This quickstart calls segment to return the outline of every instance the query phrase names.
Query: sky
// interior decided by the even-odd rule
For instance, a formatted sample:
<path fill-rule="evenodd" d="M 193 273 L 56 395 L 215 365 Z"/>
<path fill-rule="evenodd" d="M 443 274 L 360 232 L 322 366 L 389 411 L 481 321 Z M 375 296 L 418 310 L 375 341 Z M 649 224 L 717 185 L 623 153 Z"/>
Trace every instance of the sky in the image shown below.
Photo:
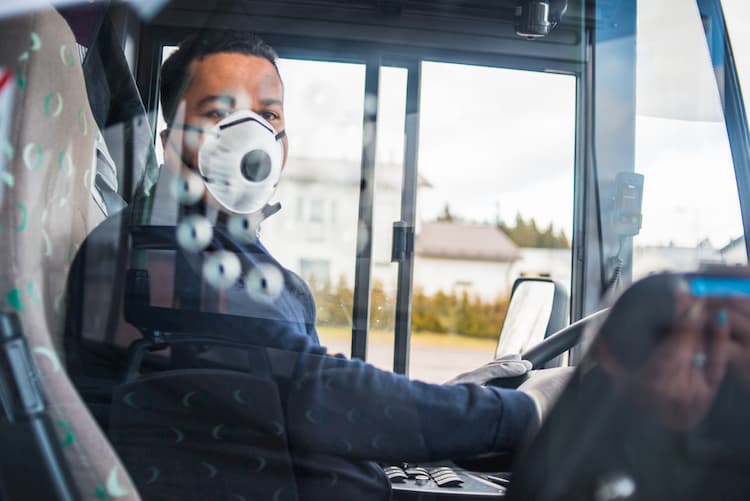
<path fill-rule="evenodd" d="M 511 222 L 518 211 L 541 222 L 552 222 L 569 234 L 572 223 L 575 81 L 572 76 L 426 62 L 423 67 L 420 116 L 419 174 L 433 187 L 419 189 L 418 213 L 425 220 L 435 219 L 447 202 L 458 216 L 479 222 L 495 220 L 496 215 Z M 358 164 L 361 156 L 364 69 L 362 65 L 283 60 L 280 67 L 286 86 L 285 106 L 291 154 L 319 158 L 346 158 Z M 381 80 L 376 158 L 380 161 L 401 164 L 403 159 L 406 70 L 387 67 L 381 75 Z M 539 203 L 528 203 L 537 197 Z"/>
<path fill-rule="evenodd" d="M 419 189 L 418 219 L 434 220 L 448 203 L 455 214 L 472 221 L 514 220 L 516 213 L 534 218 L 541 227 L 551 224 L 571 236 L 573 212 L 573 182 L 575 123 L 575 80 L 573 76 L 430 62 L 423 63 L 420 112 L 419 173 L 432 187 Z M 643 227 L 635 245 L 667 245 L 694 246 L 706 238 L 717 248 L 743 233 L 730 151 L 711 64 L 695 2 L 688 0 L 640 1 L 637 44 L 637 101 L 635 170 L 644 175 Z M 364 65 L 283 59 L 279 66 L 285 82 L 285 108 L 291 155 L 351 160 L 355 176 L 359 169 L 363 131 L 362 120 L 364 106 L 377 104 L 364 98 Z M 377 153 L 377 162 L 402 163 L 406 70 L 386 67 L 381 72 Z M 732 34 L 743 81 L 750 81 L 750 36 L 737 28 Z M 746 26 L 734 20 L 749 18 L 750 8 L 745 0 L 725 0 L 730 29 Z M 400 186 L 400 171 L 391 169 L 385 171 Z"/>

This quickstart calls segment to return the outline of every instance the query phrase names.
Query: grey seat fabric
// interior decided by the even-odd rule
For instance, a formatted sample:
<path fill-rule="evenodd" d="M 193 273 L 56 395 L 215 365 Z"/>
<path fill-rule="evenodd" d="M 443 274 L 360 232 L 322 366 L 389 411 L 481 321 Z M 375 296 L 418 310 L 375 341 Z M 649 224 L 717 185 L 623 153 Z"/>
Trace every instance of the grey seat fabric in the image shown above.
<path fill-rule="evenodd" d="M 75 39 L 68 25 L 56 11 L 47 8 L 27 15 L 0 20 L 0 66 L 13 69 L 13 107 L 9 137 L 0 139 L 6 162 L 2 180 L 4 188 L 0 213 L 0 289 L 3 309 L 18 312 L 27 341 L 35 355 L 48 401 L 48 413 L 58 427 L 62 446 L 78 491 L 85 499 L 138 499 L 138 494 L 116 455 L 87 410 L 65 373 L 61 353 L 66 278 L 76 250 L 85 237 L 106 215 L 93 196 L 96 171 L 95 143 L 99 133 L 91 114 Z"/>
<path fill-rule="evenodd" d="M 206 499 L 298 499 L 287 438 L 284 414 L 274 380 L 238 372 L 212 369 L 193 369 L 157 372 L 117 387 L 113 396 L 110 437 L 132 474 L 144 497 L 151 499 L 199 500 Z"/>

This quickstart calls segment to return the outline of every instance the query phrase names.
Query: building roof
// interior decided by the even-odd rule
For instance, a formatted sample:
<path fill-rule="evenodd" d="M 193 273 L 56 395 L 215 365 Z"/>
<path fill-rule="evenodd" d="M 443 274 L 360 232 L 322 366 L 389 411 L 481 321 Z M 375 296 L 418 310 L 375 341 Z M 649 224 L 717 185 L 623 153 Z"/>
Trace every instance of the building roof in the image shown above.
<path fill-rule="evenodd" d="M 520 251 L 517 245 L 511 241 L 509 237 L 494 226 L 462 223 L 458 222 L 432 222 L 422 224 L 421 228 L 415 239 L 415 254 L 425 257 L 501 262 L 509 262 L 517 260 L 520 256 Z"/>

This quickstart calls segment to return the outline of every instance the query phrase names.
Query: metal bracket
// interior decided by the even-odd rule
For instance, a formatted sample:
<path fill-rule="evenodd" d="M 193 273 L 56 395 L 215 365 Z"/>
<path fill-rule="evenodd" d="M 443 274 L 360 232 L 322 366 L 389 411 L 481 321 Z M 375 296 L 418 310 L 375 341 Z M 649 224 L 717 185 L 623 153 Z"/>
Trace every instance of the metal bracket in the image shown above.
<path fill-rule="evenodd" d="M 393 222 L 392 254 L 391 257 L 391 262 L 401 262 L 414 253 L 414 227 L 402 221 Z"/>

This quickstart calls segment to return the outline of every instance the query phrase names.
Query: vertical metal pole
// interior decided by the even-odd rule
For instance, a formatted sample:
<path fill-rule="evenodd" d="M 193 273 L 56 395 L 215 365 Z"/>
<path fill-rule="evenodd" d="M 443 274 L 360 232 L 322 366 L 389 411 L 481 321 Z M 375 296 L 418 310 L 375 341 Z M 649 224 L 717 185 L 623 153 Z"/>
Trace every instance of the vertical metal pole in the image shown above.
<path fill-rule="evenodd" d="M 721 4 L 718 0 L 697 0 L 698 6 L 707 23 L 706 36 L 722 103 L 726 129 L 733 161 L 743 224 L 743 233 L 745 240 L 746 254 L 750 261 L 750 189 L 750 132 L 748 128 L 748 120 L 735 60 Z"/>
<path fill-rule="evenodd" d="M 405 132 L 405 150 L 403 188 L 401 212 L 401 223 L 406 229 L 406 245 L 403 258 L 399 261 L 395 327 L 394 352 L 394 372 L 402 374 L 408 374 L 408 362 L 410 346 L 414 257 L 414 232 L 416 220 L 416 203 L 418 179 L 418 152 L 420 85 L 421 76 L 419 63 L 412 63 L 408 68 Z"/>
<path fill-rule="evenodd" d="M 589 259 L 589 254 L 595 254 L 597 243 L 593 241 L 593 247 L 589 241 L 590 235 L 597 236 L 595 227 L 589 229 L 588 222 L 596 218 L 596 213 L 591 217 L 591 210 L 587 195 L 588 191 L 587 187 L 591 185 L 590 178 L 590 158 L 587 151 L 587 143 L 589 136 L 588 119 L 590 107 L 588 102 L 589 96 L 590 68 L 588 54 L 590 54 L 588 33 L 582 32 L 586 29 L 582 25 L 581 69 L 576 74 L 576 129 L 575 152 L 574 195 L 574 217 L 572 243 L 572 259 L 571 306 L 570 317 L 572 322 L 577 321 L 585 315 L 586 307 L 585 297 L 587 282 L 587 271 L 591 266 L 587 266 Z M 600 297 L 597 290 L 596 298 Z"/>
<path fill-rule="evenodd" d="M 365 80 L 365 98 L 363 125 L 363 136 L 360 191 L 355 270 L 355 278 L 353 300 L 351 357 L 365 360 L 367 352 L 367 337 L 369 328 L 370 296 L 374 189 L 375 181 L 375 164 L 377 120 L 380 65 L 378 60 L 372 60 L 367 62 Z"/>

